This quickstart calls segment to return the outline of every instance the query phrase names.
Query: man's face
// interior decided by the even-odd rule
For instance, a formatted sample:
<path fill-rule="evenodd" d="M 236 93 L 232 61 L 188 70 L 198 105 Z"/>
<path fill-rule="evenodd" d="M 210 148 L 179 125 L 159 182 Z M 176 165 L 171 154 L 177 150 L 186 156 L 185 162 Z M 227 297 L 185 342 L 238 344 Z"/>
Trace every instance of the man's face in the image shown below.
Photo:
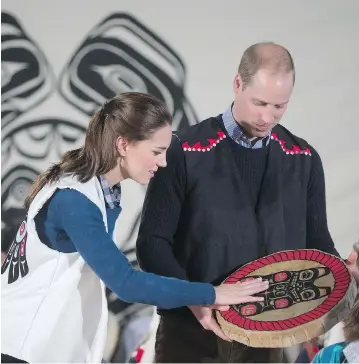
<path fill-rule="evenodd" d="M 233 114 L 236 120 L 242 126 L 248 137 L 265 137 L 274 126 L 279 123 L 285 111 L 293 90 L 293 72 L 283 74 L 271 75 L 269 71 L 264 70 L 260 70 L 252 77 L 251 81 L 244 90 L 240 75 L 237 74 L 234 81 L 234 89 L 235 95 L 233 109 Z"/>

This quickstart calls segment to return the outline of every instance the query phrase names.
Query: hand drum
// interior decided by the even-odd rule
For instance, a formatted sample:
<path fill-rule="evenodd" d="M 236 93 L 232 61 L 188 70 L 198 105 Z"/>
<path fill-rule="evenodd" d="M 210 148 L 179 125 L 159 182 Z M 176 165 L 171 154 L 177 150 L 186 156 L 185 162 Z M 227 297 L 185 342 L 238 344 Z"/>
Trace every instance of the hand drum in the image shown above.
<path fill-rule="evenodd" d="M 231 306 L 228 311 L 217 311 L 216 315 L 219 324 L 228 337 L 236 341 L 252 347 L 287 347 L 296 345 L 323 334 L 348 315 L 355 301 L 357 292 L 356 283 L 342 259 L 318 250 L 298 250 L 284 251 L 266 256 L 244 265 L 229 276 L 222 284 L 234 284 L 260 277 L 269 281 L 269 288 L 264 292 L 257 294 L 264 297 L 264 301 L 238 304 Z"/>

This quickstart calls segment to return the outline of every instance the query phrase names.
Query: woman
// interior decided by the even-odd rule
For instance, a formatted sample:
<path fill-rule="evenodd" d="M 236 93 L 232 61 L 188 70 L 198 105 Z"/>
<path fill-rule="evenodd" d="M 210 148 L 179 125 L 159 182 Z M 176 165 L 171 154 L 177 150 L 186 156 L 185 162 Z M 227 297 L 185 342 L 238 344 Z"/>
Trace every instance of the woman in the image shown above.
<path fill-rule="evenodd" d="M 334 344 L 326 347 L 320 350 L 313 359 L 312 363 L 359 363 L 359 301 L 358 298 L 350 314 L 347 318 L 343 320 L 343 330 L 345 341 Z"/>
<path fill-rule="evenodd" d="M 131 179 L 145 186 L 160 167 L 166 167 L 166 151 L 171 141 L 171 116 L 164 104 L 150 95 L 138 93 L 122 93 L 106 103 L 90 122 L 83 147 L 66 153 L 60 163 L 53 165 L 35 181 L 25 202 L 28 217 L 21 226 L 2 268 L 2 354 L 2 361 L 21 360 L 28 362 L 100 362 L 106 337 L 107 305 L 104 289 L 104 283 L 124 301 L 145 303 L 166 308 L 194 305 L 224 305 L 262 300 L 252 295 L 266 289 L 268 285 L 260 280 L 242 284 L 214 287 L 207 283 L 192 283 L 134 270 L 112 240 L 116 220 L 120 213 L 121 180 Z"/>

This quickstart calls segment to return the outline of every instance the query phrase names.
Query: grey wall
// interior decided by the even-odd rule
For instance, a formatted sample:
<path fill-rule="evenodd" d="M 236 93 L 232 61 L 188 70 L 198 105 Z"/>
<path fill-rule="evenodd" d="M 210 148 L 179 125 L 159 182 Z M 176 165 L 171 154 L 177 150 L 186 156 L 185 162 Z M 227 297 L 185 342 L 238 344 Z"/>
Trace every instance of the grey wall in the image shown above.
<path fill-rule="evenodd" d="M 3 116 L 3 150 L 9 146 L 8 134 L 20 144 L 27 143 L 33 154 L 40 148 L 45 153 L 47 139 L 34 145 L 27 130 L 14 137 L 12 133 L 15 127 L 43 118 L 60 118 L 70 121 L 68 128 L 60 123 L 64 131 L 55 133 L 61 151 L 74 146 L 73 141 L 64 140 L 63 134 L 78 135 L 76 143 L 82 142 L 83 130 L 74 128 L 71 123 L 85 127 L 90 113 L 112 91 L 126 90 L 125 81 L 130 80 L 130 88 L 148 91 L 152 81 L 146 84 L 139 80 L 145 74 L 140 72 L 135 76 L 126 74 L 126 67 L 115 69 L 109 62 L 96 74 L 103 78 L 103 84 L 92 85 L 90 81 L 86 85 L 91 87 L 85 92 L 87 99 L 76 100 L 77 96 L 66 89 L 76 84 L 76 65 L 70 61 L 94 29 L 106 37 L 115 37 L 128 43 L 143 57 L 162 69 L 171 82 L 163 79 L 158 92 L 171 106 L 184 90 L 197 116 L 193 116 L 186 101 L 180 100 L 179 113 L 191 114 L 182 122 L 189 123 L 223 111 L 232 99 L 232 82 L 242 51 L 252 43 L 264 40 L 273 40 L 286 46 L 292 52 L 297 70 L 297 81 L 293 97 L 283 121 L 285 125 L 315 146 L 322 156 L 326 175 L 329 227 L 341 254 L 347 254 L 359 231 L 357 208 L 359 204 L 358 134 L 359 130 L 357 99 L 359 92 L 358 48 L 359 24 L 359 1 L 344 1 L 320 0 L 313 2 L 275 0 L 270 2 L 261 1 L 227 0 L 224 7 L 203 0 L 174 2 L 156 0 L 148 4 L 138 0 L 122 1 L 109 0 L 97 2 L 63 0 L 59 2 L 14 0 L 3 0 L 3 11 L 9 12 L 19 21 L 25 32 L 43 54 L 44 78 L 42 88 L 34 98 L 43 98 L 41 102 L 17 99 L 16 89 L 7 99 L 8 104 L 2 104 L 3 108 L 11 103 L 23 109 L 22 114 L 15 117 L 5 126 Z M 127 13 L 163 40 L 186 66 L 185 72 L 173 55 L 166 61 L 166 52 L 147 34 L 147 43 L 138 40 L 140 32 L 138 25 L 131 25 L 135 35 L 126 30 L 122 23 L 104 30 L 97 26 L 112 13 Z M 143 189 L 130 182 L 125 184 L 124 212 L 119 221 L 118 241 L 120 245 L 125 244 L 134 223 L 142 202 Z M 32 165 L 35 170 L 42 170 L 59 156 L 51 147 L 43 159 L 24 157 L 13 147 L 3 160 L 2 175 L 18 164 Z M 3 91 L 4 85 L 4 68 L 10 69 L 16 66 L 3 63 Z M 45 125 L 32 133 L 44 133 L 49 124 Z M 6 209 L 20 201 L 5 201 Z M 91 77 L 91 70 L 86 69 L 87 77 Z"/>

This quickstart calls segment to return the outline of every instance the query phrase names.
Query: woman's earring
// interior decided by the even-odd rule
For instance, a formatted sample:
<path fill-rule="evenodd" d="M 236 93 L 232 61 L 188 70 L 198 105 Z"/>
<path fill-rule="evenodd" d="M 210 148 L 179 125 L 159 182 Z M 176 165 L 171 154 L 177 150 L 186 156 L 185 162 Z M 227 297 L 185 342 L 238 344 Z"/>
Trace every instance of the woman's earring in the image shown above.
<path fill-rule="evenodd" d="M 122 167 L 123 167 L 123 163 L 125 158 L 124 156 L 120 155 L 119 165 Z"/>

